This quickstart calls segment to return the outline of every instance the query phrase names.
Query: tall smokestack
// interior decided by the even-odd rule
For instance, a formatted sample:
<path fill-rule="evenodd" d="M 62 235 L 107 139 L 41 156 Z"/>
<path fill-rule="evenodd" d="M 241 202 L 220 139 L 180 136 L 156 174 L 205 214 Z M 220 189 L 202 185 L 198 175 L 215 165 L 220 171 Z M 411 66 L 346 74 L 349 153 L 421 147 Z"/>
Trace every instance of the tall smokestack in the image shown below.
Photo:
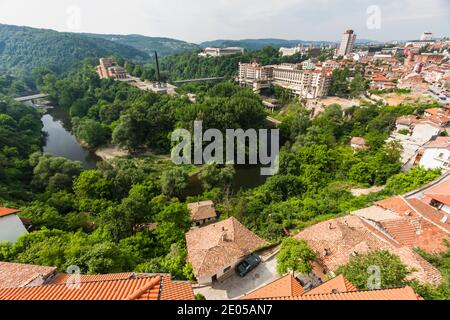
<path fill-rule="evenodd" d="M 161 81 L 160 68 L 159 64 L 158 55 L 156 51 L 155 52 L 155 58 L 156 68 L 156 72 L 157 82 L 160 83 Z"/>

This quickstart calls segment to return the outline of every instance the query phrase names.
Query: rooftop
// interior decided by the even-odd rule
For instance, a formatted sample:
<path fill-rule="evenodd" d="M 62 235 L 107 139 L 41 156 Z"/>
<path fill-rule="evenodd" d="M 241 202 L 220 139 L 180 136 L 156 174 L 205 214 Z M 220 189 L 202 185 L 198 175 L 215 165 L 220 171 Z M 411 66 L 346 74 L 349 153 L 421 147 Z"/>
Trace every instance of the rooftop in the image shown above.
<path fill-rule="evenodd" d="M 207 219 L 215 218 L 216 217 L 216 213 L 213 201 L 201 201 L 203 202 L 199 202 L 189 203 L 187 206 L 191 213 L 191 220 L 194 221 L 199 221 Z"/>
<path fill-rule="evenodd" d="M 188 253 L 188 259 L 192 264 L 194 272 L 198 277 L 210 275 L 214 275 L 221 268 L 231 265 L 237 260 L 251 253 L 258 248 L 268 243 L 249 230 L 233 217 L 226 220 L 207 226 L 201 228 L 193 229 L 186 233 L 186 237 Z"/>
<path fill-rule="evenodd" d="M 423 300 L 412 288 L 408 286 L 401 288 L 373 290 L 358 291 L 356 287 L 342 275 L 338 276 L 307 292 L 300 290 L 298 294 L 294 294 L 289 290 L 287 295 L 285 289 L 287 285 L 283 286 L 282 290 L 278 290 L 274 286 L 277 282 L 289 284 L 289 277 L 296 281 L 292 276 L 285 276 L 262 288 L 258 289 L 242 298 L 244 300 Z"/>
<path fill-rule="evenodd" d="M 117 275 L 87 276 L 82 276 L 80 281 L 69 286 L 65 283 L 24 288 L 18 288 L 0 289 L 0 300 L 193 300 L 194 296 L 191 285 L 184 282 L 173 282 L 168 275 L 135 275 L 123 280 L 124 274 Z"/>
<path fill-rule="evenodd" d="M 3 217 L 15 214 L 17 214 L 21 211 L 19 210 L 7 208 L 0 208 L 0 217 Z"/>
<path fill-rule="evenodd" d="M 305 293 L 305 291 L 298 281 L 290 274 L 287 275 L 276 280 L 247 294 L 240 299 L 245 300 L 260 299 L 269 298 L 277 296 L 281 296 L 285 297 L 290 296 L 296 296 L 301 295 Z"/>
<path fill-rule="evenodd" d="M 430 189 L 425 192 L 425 195 L 446 205 L 450 206 L 450 180 L 447 180 Z M 450 137 L 446 140 L 448 140 L 448 148 L 450 148 Z"/>
<path fill-rule="evenodd" d="M 49 277 L 57 271 L 55 267 L 40 266 L 16 263 L 0 262 L 0 289 L 6 288 L 17 287 L 24 287 L 30 285 L 35 281 L 39 281 L 43 282 L 44 279 Z"/>

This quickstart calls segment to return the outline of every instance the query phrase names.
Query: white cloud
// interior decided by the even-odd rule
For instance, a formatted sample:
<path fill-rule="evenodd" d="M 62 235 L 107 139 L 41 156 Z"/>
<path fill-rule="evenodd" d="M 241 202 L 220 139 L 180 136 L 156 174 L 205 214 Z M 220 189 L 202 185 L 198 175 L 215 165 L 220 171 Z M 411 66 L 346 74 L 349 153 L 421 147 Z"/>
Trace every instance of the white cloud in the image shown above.
<path fill-rule="evenodd" d="M 37 1 L 21 0 L 0 0 L 0 23 L 16 24 L 50 28 L 67 32 L 67 6 L 78 5 L 81 10 L 80 32 L 117 33 L 123 34 L 135 33 L 153 36 L 167 36 L 195 42 L 220 38 L 249 38 L 274 37 L 294 39 L 338 40 L 343 30 L 350 27 L 355 29 L 360 37 L 379 39 L 384 40 L 398 38 L 417 38 L 423 30 L 430 30 L 439 35 L 449 35 L 450 7 L 448 0 L 276 0 L 129 0 L 125 1 L 103 0 L 41 0 Z M 368 30 L 366 26 L 367 15 L 365 10 L 372 5 L 378 5 L 382 10 L 382 28 L 378 30 Z"/>

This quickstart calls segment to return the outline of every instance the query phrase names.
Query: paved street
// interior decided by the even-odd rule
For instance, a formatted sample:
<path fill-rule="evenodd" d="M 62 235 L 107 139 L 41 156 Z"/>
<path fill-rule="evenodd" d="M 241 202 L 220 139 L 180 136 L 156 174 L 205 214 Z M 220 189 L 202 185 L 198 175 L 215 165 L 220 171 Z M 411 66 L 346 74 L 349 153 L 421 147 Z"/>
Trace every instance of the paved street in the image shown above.
<path fill-rule="evenodd" d="M 194 288 L 194 294 L 200 293 L 204 295 L 207 300 L 215 300 L 236 299 L 245 294 L 263 285 L 273 281 L 278 278 L 276 271 L 276 260 L 274 256 L 265 262 L 263 262 L 255 269 L 249 273 L 246 277 L 242 278 L 235 274 L 231 277 L 223 281 L 223 283 L 215 283 L 212 287 Z"/>

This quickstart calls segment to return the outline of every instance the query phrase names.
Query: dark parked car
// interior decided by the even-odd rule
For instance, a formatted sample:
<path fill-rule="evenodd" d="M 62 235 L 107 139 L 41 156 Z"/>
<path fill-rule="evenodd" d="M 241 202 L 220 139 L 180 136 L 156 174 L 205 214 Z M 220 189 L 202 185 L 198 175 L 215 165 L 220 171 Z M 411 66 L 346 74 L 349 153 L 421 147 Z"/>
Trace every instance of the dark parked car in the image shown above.
<path fill-rule="evenodd" d="M 243 261 L 236 266 L 236 272 L 242 277 L 246 276 L 249 272 L 255 268 L 261 263 L 261 259 L 258 255 L 254 254 L 247 256 Z"/>

